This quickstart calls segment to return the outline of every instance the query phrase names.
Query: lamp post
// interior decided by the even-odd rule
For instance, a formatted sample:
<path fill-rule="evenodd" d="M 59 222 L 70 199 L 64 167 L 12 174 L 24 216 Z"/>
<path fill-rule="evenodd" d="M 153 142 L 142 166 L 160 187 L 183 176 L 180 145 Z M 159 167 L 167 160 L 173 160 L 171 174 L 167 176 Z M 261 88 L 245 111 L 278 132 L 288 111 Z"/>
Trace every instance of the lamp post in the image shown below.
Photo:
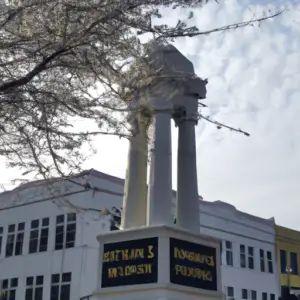
<path fill-rule="evenodd" d="M 292 271 L 292 269 L 288 266 L 286 267 L 287 277 L 287 281 L 289 296 L 290 294 L 291 288 L 290 275 Z"/>

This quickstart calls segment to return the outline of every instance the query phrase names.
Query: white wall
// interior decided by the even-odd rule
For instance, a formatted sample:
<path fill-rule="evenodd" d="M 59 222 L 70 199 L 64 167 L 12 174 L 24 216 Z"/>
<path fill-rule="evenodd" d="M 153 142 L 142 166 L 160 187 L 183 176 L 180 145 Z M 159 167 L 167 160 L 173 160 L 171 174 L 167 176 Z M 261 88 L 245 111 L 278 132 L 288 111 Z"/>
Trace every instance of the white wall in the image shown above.
<path fill-rule="evenodd" d="M 75 300 L 90 294 L 95 290 L 98 265 L 98 243 L 95 238 L 99 233 L 109 231 L 110 224 L 109 217 L 100 214 L 100 210 L 110 209 L 114 206 L 118 208 L 122 207 L 122 197 L 124 180 L 117 178 L 93 170 L 90 172 L 85 172 L 80 176 L 70 181 L 61 181 L 52 184 L 50 189 L 41 182 L 30 183 L 13 191 L 0 194 L 0 226 L 4 227 L 4 236 L 0 258 L 0 280 L 16 277 L 20 278 L 17 294 L 17 300 L 23 300 L 25 293 L 25 281 L 27 276 L 44 275 L 44 295 L 43 300 L 49 300 L 51 274 L 67 272 L 72 272 L 72 290 L 71 299 Z M 274 221 L 260 219 L 240 212 L 230 205 L 218 202 L 209 202 L 201 201 L 200 210 L 201 232 L 224 240 L 232 241 L 234 248 L 234 267 L 222 265 L 222 285 L 235 287 L 235 299 L 241 299 L 241 289 L 257 290 L 257 300 L 261 299 L 261 292 L 273 293 L 279 295 L 275 258 L 275 244 Z M 77 211 L 77 223 L 76 244 L 74 248 L 63 250 L 54 250 L 55 228 L 56 216 L 60 214 Z M 47 252 L 35 254 L 28 254 L 28 248 L 31 220 L 50 217 L 50 228 Z M 23 256 L 4 258 L 8 224 L 15 224 L 21 222 L 26 222 Z M 255 270 L 243 269 L 239 268 L 239 244 L 255 247 Z M 259 269 L 259 249 L 272 251 L 274 262 L 274 274 L 262 273 Z M 58 194 L 65 194 L 56 199 L 55 198 Z"/>
<path fill-rule="evenodd" d="M 100 232 L 108 232 L 110 228 L 110 217 L 102 215 L 99 211 L 114 206 L 121 207 L 123 187 L 118 181 L 104 180 L 97 177 L 98 173 L 71 181 L 54 183 L 49 188 L 42 185 L 37 186 L 36 183 L 30 183 L 13 191 L 0 194 L 0 227 L 4 228 L 0 260 L 0 280 L 18 277 L 17 300 L 25 299 L 26 277 L 31 276 L 44 275 L 44 284 L 43 299 L 50 300 L 51 274 L 68 272 L 72 272 L 72 279 L 71 300 L 91 294 L 96 287 L 98 267 L 99 245 L 96 239 Z M 63 250 L 54 250 L 55 242 L 55 235 L 56 215 L 77 212 L 76 244 L 74 248 Z M 28 254 L 31 220 L 46 218 L 50 218 L 48 245 L 48 252 Z M 5 258 L 5 249 L 7 237 L 8 225 L 20 223 L 25 221 L 25 233 L 23 245 L 23 255 Z M 84 185 L 88 181 L 93 189 L 85 190 Z M 59 194 L 65 194 L 57 199 L 49 199 Z"/>

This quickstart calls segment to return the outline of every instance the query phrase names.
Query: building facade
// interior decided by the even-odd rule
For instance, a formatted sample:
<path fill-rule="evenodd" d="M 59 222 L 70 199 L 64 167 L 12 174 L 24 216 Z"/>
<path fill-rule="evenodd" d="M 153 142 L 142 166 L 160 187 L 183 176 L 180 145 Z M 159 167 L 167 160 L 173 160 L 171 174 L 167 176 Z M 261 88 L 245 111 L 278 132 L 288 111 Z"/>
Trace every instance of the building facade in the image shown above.
<path fill-rule="evenodd" d="M 278 256 L 277 266 L 280 280 L 281 292 L 283 296 L 287 294 L 288 290 L 293 294 L 300 295 L 300 276 L 299 272 L 300 268 L 299 261 L 298 257 L 300 257 L 300 232 L 287 228 L 276 225 L 276 236 L 277 258 Z"/>
<path fill-rule="evenodd" d="M 69 180 L 57 180 L 47 185 L 45 181 L 30 182 L 11 191 L 0 194 L 0 264 L 1 300 L 71 300 L 83 299 L 95 290 L 98 270 L 97 263 L 99 254 L 98 250 L 99 246 L 96 237 L 102 232 L 110 231 L 110 217 L 102 214 L 107 208 L 111 209 L 115 206 L 120 206 L 123 190 L 123 180 L 92 170 L 81 174 Z"/>
<path fill-rule="evenodd" d="M 2 300 L 73 300 L 86 299 L 97 287 L 98 255 L 99 245 L 96 238 L 99 234 L 118 229 L 123 194 L 124 180 L 90 169 L 70 179 L 59 179 L 52 182 L 38 181 L 22 185 L 14 190 L 0 194 L 0 275 Z M 274 300 L 279 297 L 279 281 L 275 259 L 275 237 L 274 220 L 265 220 L 240 212 L 232 206 L 220 201 L 210 202 L 200 200 L 200 232 L 222 240 L 222 280 L 224 299 Z M 108 210 L 114 215 L 105 215 Z M 174 191 L 174 210 L 176 193 Z"/>

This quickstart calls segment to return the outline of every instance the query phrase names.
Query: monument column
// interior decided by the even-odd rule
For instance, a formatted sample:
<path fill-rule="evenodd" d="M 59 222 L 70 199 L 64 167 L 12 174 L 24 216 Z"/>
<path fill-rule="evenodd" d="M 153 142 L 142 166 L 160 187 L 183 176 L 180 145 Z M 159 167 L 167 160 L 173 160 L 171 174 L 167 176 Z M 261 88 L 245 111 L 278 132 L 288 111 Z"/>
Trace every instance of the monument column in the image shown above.
<path fill-rule="evenodd" d="M 151 151 L 150 157 L 151 161 L 150 166 L 150 173 L 148 191 L 148 206 L 147 225 L 149 226 L 166 224 L 167 225 L 173 225 L 172 206 L 172 170 L 171 135 L 171 113 L 170 109 L 165 111 L 156 111 L 153 117 L 152 129 L 153 131 L 153 148 L 149 151 Z"/>
<path fill-rule="evenodd" d="M 199 203 L 197 179 L 196 145 L 195 134 L 195 126 L 197 123 L 196 117 L 187 117 L 184 109 L 180 119 L 177 123 L 179 130 L 178 140 L 177 179 L 177 225 L 180 227 L 192 232 L 199 233 L 200 229 L 200 218 Z"/>
<path fill-rule="evenodd" d="M 147 119 L 140 115 L 135 117 L 132 123 L 133 135 L 130 139 L 128 158 L 123 199 L 123 206 L 121 228 L 124 229 L 140 227 L 146 225 L 147 203 L 147 161 L 148 157 L 147 134 Z"/>

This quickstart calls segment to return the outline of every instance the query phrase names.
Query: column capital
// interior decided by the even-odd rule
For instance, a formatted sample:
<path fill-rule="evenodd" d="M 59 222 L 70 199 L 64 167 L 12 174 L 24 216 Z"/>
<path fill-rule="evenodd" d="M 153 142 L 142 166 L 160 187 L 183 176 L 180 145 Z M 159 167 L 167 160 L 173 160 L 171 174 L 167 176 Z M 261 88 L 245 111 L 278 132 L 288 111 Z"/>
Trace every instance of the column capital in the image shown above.
<path fill-rule="evenodd" d="M 198 114 L 188 114 L 186 108 L 182 106 L 179 106 L 174 108 L 174 111 L 172 116 L 174 120 L 175 124 L 176 128 L 177 127 L 182 123 L 188 121 L 193 122 L 195 126 L 198 124 Z"/>

